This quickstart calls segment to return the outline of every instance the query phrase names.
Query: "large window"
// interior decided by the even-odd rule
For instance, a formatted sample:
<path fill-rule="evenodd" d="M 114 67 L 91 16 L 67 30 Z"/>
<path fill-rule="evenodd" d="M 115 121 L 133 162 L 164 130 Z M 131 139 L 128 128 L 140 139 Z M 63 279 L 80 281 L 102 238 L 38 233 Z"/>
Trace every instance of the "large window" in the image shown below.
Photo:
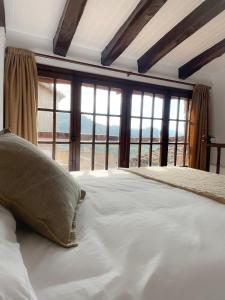
<path fill-rule="evenodd" d="M 121 111 L 121 90 L 105 86 L 88 84 L 82 84 L 81 89 L 81 127 L 80 150 L 80 169 L 84 170 L 104 169 L 117 168 L 119 160 L 120 133 Z"/>
<path fill-rule="evenodd" d="M 188 165 L 188 129 L 191 92 L 183 90 L 143 84 L 135 82 L 119 80 L 65 70 L 65 74 L 62 70 L 52 68 L 50 71 L 39 67 L 38 129 L 38 146 L 50 157 L 54 159 L 68 170 L 84 170 L 107 169 L 122 167 L 133 167 L 167 165 L 177 165 L 181 166 Z"/>

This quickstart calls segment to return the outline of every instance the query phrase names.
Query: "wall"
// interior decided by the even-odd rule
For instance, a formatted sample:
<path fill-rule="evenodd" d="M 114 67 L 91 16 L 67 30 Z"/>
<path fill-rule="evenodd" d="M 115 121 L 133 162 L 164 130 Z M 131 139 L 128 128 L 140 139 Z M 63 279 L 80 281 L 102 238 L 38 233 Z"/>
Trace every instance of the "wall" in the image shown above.
<path fill-rule="evenodd" d="M 5 31 L 3 27 L 0 27 L 0 131 L 3 127 L 3 86 L 4 68 L 4 61 L 5 43 Z"/>

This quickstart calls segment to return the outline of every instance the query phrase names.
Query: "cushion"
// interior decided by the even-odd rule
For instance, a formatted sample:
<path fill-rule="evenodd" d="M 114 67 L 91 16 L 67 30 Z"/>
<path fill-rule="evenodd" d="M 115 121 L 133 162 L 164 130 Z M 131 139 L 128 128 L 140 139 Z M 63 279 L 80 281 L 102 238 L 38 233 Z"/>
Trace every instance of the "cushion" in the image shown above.
<path fill-rule="evenodd" d="M 76 236 L 76 216 L 79 205 L 84 195 L 81 191 L 79 184 L 74 179 L 71 175 L 54 161 L 48 157 L 35 146 L 29 142 L 5 130 L 0 133 L 0 203 L 6 207 L 18 218 L 33 228 L 37 232 L 51 240 L 65 247 L 69 247 L 77 245 Z"/>
<path fill-rule="evenodd" d="M 4 208 L 0 205 L 0 270 L 0 299 L 32 300 L 36 300 L 37 299 L 30 282 L 28 275 L 27 270 L 23 262 L 22 256 L 20 250 L 19 244 L 17 243 L 16 236 L 15 232 L 16 228 L 15 220 L 11 213 Z"/>

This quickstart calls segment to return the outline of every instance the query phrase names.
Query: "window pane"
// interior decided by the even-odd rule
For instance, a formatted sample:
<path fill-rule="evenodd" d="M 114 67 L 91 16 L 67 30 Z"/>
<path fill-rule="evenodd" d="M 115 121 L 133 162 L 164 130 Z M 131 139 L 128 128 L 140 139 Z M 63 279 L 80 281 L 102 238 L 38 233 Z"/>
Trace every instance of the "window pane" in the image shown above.
<path fill-rule="evenodd" d="M 69 144 L 56 144 L 55 153 L 55 160 L 61 165 L 68 170 L 69 168 Z"/>
<path fill-rule="evenodd" d="M 152 145 L 152 164 L 150 165 L 155 166 L 159 166 L 160 164 L 160 145 Z"/>
<path fill-rule="evenodd" d="M 186 120 L 187 114 L 187 104 L 188 104 L 187 100 L 182 99 L 180 100 L 179 115 L 179 119 L 182 120 Z"/>
<path fill-rule="evenodd" d="M 95 134 L 95 137 L 96 141 L 100 142 L 105 141 L 106 141 L 106 137 L 107 121 L 107 117 L 103 116 L 96 116 Z"/>
<path fill-rule="evenodd" d="M 98 86 L 96 90 L 96 113 L 105 114 L 107 114 L 108 104 L 108 88 Z"/>
<path fill-rule="evenodd" d="M 149 119 L 142 119 L 142 142 L 146 143 L 150 142 L 151 130 L 151 120 Z"/>
<path fill-rule="evenodd" d="M 86 144 L 81 144 L 80 149 L 80 170 L 91 170 L 91 166 L 92 150 L 92 145 Z"/>
<path fill-rule="evenodd" d="M 119 141 L 120 131 L 120 117 L 110 117 L 109 120 L 109 141 L 112 142 L 117 142 Z"/>
<path fill-rule="evenodd" d="M 134 92 L 132 95 L 132 108 L 131 115 L 134 116 L 141 116 L 141 93 L 137 92 Z"/>
<path fill-rule="evenodd" d="M 93 113 L 94 97 L 94 85 L 82 84 L 81 91 L 81 112 Z"/>
<path fill-rule="evenodd" d="M 57 80 L 56 87 L 56 108 L 59 110 L 63 110 L 70 111 L 71 107 L 71 85 L 70 81 L 62 80 Z"/>
<path fill-rule="evenodd" d="M 185 131 L 186 123 L 184 122 L 179 122 L 178 125 L 178 142 L 185 142 Z"/>
<path fill-rule="evenodd" d="M 181 166 L 185 165 L 183 163 L 183 159 L 184 155 L 183 157 L 184 151 L 184 145 L 177 145 L 177 159 L 176 164 L 177 166 Z"/>
<path fill-rule="evenodd" d="M 143 103 L 143 117 L 150 117 L 148 118 L 152 117 L 152 109 L 153 99 L 153 95 L 151 94 L 146 93 L 144 94 Z"/>
<path fill-rule="evenodd" d="M 161 135 L 162 121 L 160 120 L 153 120 L 153 142 L 160 142 L 161 140 Z"/>
<path fill-rule="evenodd" d="M 66 141 L 66 142 L 70 140 L 70 113 L 65 113 L 57 112 L 56 115 L 56 140 L 59 141 Z"/>
<path fill-rule="evenodd" d="M 54 81 L 52 78 L 40 77 L 39 76 L 38 83 L 38 107 L 40 108 L 53 109 L 53 104 L 54 86 Z"/>
<path fill-rule="evenodd" d="M 185 162 L 185 166 L 189 166 L 189 145 L 186 145 L 186 153 Z"/>
<path fill-rule="evenodd" d="M 129 167 L 137 167 L 138 165 L 138 152 L 139 146 L 137 145 L 130 144 L 130 158 Z"/>
<path fill-rule="evenodd" d="M 110 94 L 110 114 L 116 115 L 120 115 L 121 113 L 121 90 L 119 89 L 111 89 Z"/>
<path fill-rule="evenodd" d="M 38 148 L 42 151 L 48 156 L 51 158 L 52 158 L 52 144 L 38 144 Z"/>
<path fill-rule="evenodd" d="M 108 160 L 108 167 L 109 169 L 118 168 L 118 161 L 119 149 L 119 145 L 111 145 L 110 143 L 109 147 Z"/>
<path fill-rule="evenodd" d="M 170 107 L 170 119 L 177 119 L 178 105 L 178 99 L 176 98 L 171 98 Z"/>
<path fill-rule="evenodd" d="M 81 114 L 81 141 L 91 142 L 92 141 L 93 125 L 93 116 L 91 115 L 85 115 Z"/>
<path fill-rule="evenodd" d="M 174 142 L 172 143 L 176 142 L 176 130 L 177 122 L 175 121 L 170 121 L 169 124 L 169 142 Z"/>
<path fill-rule="evenodd" d="M 106 147 L 105 143 L 104 145 L 97 145 L 96 143 L 95 148 L 95 158 L 94 169 L 98 170 L 99 169 L 105 169 L 105 163 L 106 151 Z"/>
<path fill-rule="evenodd" d="M 53 114 L 52 112 L 44 111 L 38 111 L 38 140 L 41 141 L 52 141 L 53 139 Z"/>
<path fill-rule="evenodd" d="M 142 167 L 149 166 L 149 149 L 150 145 L 142 145 L 141 148 L 141 165 Z"/>
<path fill-rule="evenodd" d="M 163 104 L 164 100 L 163 96 L 159 95 L 155 95 L 154 110 L 154 118 L 162 118 L 163 116 Z"/>
<path fill-rule="evenodd" d="M 168 152 L 167 165 L 174 165 L 174 157 L 175 149 L 175 145 L 171 144 L 169 144 L 168 147 Z"/>
<path fill-rule="evenodd" d="M 130 132 L 131 137 L 130 141 L 133 142 L 139 142 L 140 126 L 140 119 L 138 118 L 131 118 L 131 134 Z"/>

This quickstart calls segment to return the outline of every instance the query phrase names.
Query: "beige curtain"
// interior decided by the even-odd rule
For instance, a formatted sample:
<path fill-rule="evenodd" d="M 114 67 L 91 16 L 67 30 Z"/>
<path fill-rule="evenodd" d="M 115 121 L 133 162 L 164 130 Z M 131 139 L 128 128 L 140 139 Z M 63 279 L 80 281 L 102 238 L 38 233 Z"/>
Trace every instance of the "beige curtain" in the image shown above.
<path fill-rule="evenodd" d="M 5 108 L 5 127 L 10 128 L 12 132 L 22 137 L 35 144 L 37 144 L 37 127 L 36 123 L 37 109 L 37 92 L 38 80 L 36 62 L 33 53 L 24 49 L 8 48 L 6 53 L 5 64 L 4 86 Z"/>
<path fill-rule="evenodd" d="M 190 117 L 189 140 L 190 145 L 189 158 L 189 166 L 197 169 L 206 170 L 207 164 L 207 149 L 205 143 L 202 142 L 202 136 L 208 137 L 208 122 L 209 100 L 209 87 L 202 85 L 196 85 L 193 91 L 192 103 Z"/>

